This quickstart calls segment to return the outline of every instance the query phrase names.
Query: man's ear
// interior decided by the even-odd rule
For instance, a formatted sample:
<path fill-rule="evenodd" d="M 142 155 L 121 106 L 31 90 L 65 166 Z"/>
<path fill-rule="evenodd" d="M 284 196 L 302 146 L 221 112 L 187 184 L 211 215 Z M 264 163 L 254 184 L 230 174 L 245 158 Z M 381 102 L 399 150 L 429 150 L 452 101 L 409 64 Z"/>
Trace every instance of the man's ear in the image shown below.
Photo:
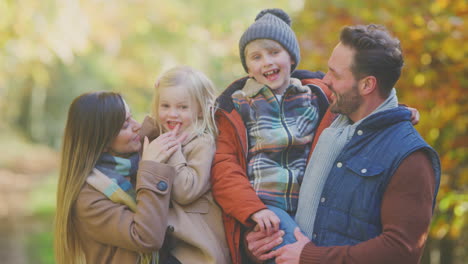
<path fill-rule="evenodd" d="M 376 90 L 377 88 L 377 81 L 375 76 L 366 76 L 359 81 L 360 83 L 360 89 L 361 95 L 366 95 L 370 94 Z"/>

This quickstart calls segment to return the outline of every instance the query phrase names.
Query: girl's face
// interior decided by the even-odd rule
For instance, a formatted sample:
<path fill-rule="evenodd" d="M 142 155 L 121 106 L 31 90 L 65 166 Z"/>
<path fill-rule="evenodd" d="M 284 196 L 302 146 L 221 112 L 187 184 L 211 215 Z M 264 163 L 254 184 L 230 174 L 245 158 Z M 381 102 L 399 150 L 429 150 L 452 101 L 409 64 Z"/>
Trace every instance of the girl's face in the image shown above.
<path fill-rule="evenodd" d="M 199 117 L 200 113 L 199 107 L 184 87 L 179 85 L 180 86 L 176 86 L 160 88 L 158 107 L 158 121 L 163 128 L 164 132 L 172 131 L 176 126 L 180 124 L 179 133 L 185 131 L 190 128 L 195 120 Z"/>
<path fill-rule="evenodd" d="M 113 141 L 108 149 L 109 153 L 115 156 L 119 156 L 124 157 L 130 154 L 137 152 L 141 149 L 141 144 L 140 137 L 138 134 L 139 129 L 141 128 L 141 124 L 133 119 L 128 106 L 124 100 L 126 114 L 126 118 L 124 123 L 119 133 Z"/>

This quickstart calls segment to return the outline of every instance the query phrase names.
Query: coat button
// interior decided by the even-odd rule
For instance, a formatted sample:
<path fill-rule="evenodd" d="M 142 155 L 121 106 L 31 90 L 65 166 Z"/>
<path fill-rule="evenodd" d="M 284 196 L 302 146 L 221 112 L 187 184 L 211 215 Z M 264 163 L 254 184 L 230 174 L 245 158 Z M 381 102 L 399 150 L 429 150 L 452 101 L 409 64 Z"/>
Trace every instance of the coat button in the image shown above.
<path fill-rule="evenodd" d="M 327 200 L 325 199 L 327 198 L 323 197 L 320 199 L 321 203 L 323 203 Z"/>
<path fill-rule="evenodd" d="M 167 190 L 168 186 L 168 184 L 164 181 L 160 181 L 156 184 L 158 185 L 156 186 L 158 190 L 163 191 Z"/>
<path fill-rule="evenodd" d="M 357 133 L 360 137 L 363 133 L 363 131 L 362 130 L 358 130 Z"/>
<path fill-rule="evenodd" d="M 175 228 L 174 230 L 174 226 L 170 225 L 169 225 L 167 229 L 168 231 L 173 232 L 174 232 Z"/>
<path fill-rule="evenodd" d="M 365 168 L 361 170 L 361 174 L 362 172 L 363 174 L 367 172 L 367 169 Z"/>
<path fill-rule="evenodd" d="M 336 166 L 339 168 L 340 168 L 344 165 L 340 162 L 338 162 Z"/>

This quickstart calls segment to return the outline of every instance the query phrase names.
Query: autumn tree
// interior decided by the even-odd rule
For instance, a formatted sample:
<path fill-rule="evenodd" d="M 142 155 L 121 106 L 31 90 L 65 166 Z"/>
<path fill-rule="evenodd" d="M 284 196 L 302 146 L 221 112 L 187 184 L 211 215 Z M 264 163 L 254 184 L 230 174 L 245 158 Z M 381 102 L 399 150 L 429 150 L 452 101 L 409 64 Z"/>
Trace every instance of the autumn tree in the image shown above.
<path fill-rule="evenodd" d="M 442 165 L 442 176 L 437 205 L 423 262 L 428 263 L 464 263 L 468 260 L 466 250 L 468 227 L 468 138 L 467 130 L 468 124 L 468 65 L 467 54 L 468 50 L 466 29 L 468 10 L 468 3 L 463 0 L 404 1 L 400 0 L 386 2 L 369 0 L 354 1 L 346 0 L 331 0 L 323 2 L 307 1 L 305 7 L 296 17 L 294 27 L 300 39 L 302 51 L 302 68 L 326 71 L 328 56 L 338 41 L 341 28 L 346 25 L 371 23 L 384 25 L 400 39 L 405 58 L 405 64 L 402 75 L 397 84 L 398 95 L 401 102 L 418 109 L 421 114 L 421 121 L 416 127 L 426 141 L 438 151 Z M 439 253 L 440 259 L 436 257 Z"/>

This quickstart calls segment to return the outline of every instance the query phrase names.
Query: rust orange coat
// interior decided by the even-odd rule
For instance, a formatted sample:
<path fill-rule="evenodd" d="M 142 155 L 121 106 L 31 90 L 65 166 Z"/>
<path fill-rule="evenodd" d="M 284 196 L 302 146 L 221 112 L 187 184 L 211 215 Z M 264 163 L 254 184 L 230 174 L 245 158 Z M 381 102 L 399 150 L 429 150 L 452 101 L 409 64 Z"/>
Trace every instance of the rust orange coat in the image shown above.
<path fill-rule="evenodd" d="M 256 194 L 255 190 L 253 189 L 247 176 L 247 164 L 248 142 L 246 128 L 239 113 L 235 109 L 231 97 L 232 93 L 243 88 L 247 78 L 242 78 L 230 85 L 217 100 L 218 108 L 215 115 L 219 133 L 217 140 L 217 148 L 214 159 L 211 172 L 212 192 L 215 199 L 223 210 L 223 221 L 232 261 L 235 264 L 241 264 L 245 262 L 245 257 L 241 249 L 241 235 L 244 230 L 253 227 L 254 223 L 250 220 L 250 216 L 254 213 L 266 207 Z M 323 76 L 323 73 L 296 70 L 292 76 L 301 80 L 303 84 L 313 84 L 321 88 L 328 97 L 330 92 L 320 80 Z M 318 127 L 322 129 L 329 126 L 332 119 L 332 115 L 328 114 L 323 120 L 325 122 Z M 324 116 L 327 104 L 319 109 L 320 117 Z"/>

